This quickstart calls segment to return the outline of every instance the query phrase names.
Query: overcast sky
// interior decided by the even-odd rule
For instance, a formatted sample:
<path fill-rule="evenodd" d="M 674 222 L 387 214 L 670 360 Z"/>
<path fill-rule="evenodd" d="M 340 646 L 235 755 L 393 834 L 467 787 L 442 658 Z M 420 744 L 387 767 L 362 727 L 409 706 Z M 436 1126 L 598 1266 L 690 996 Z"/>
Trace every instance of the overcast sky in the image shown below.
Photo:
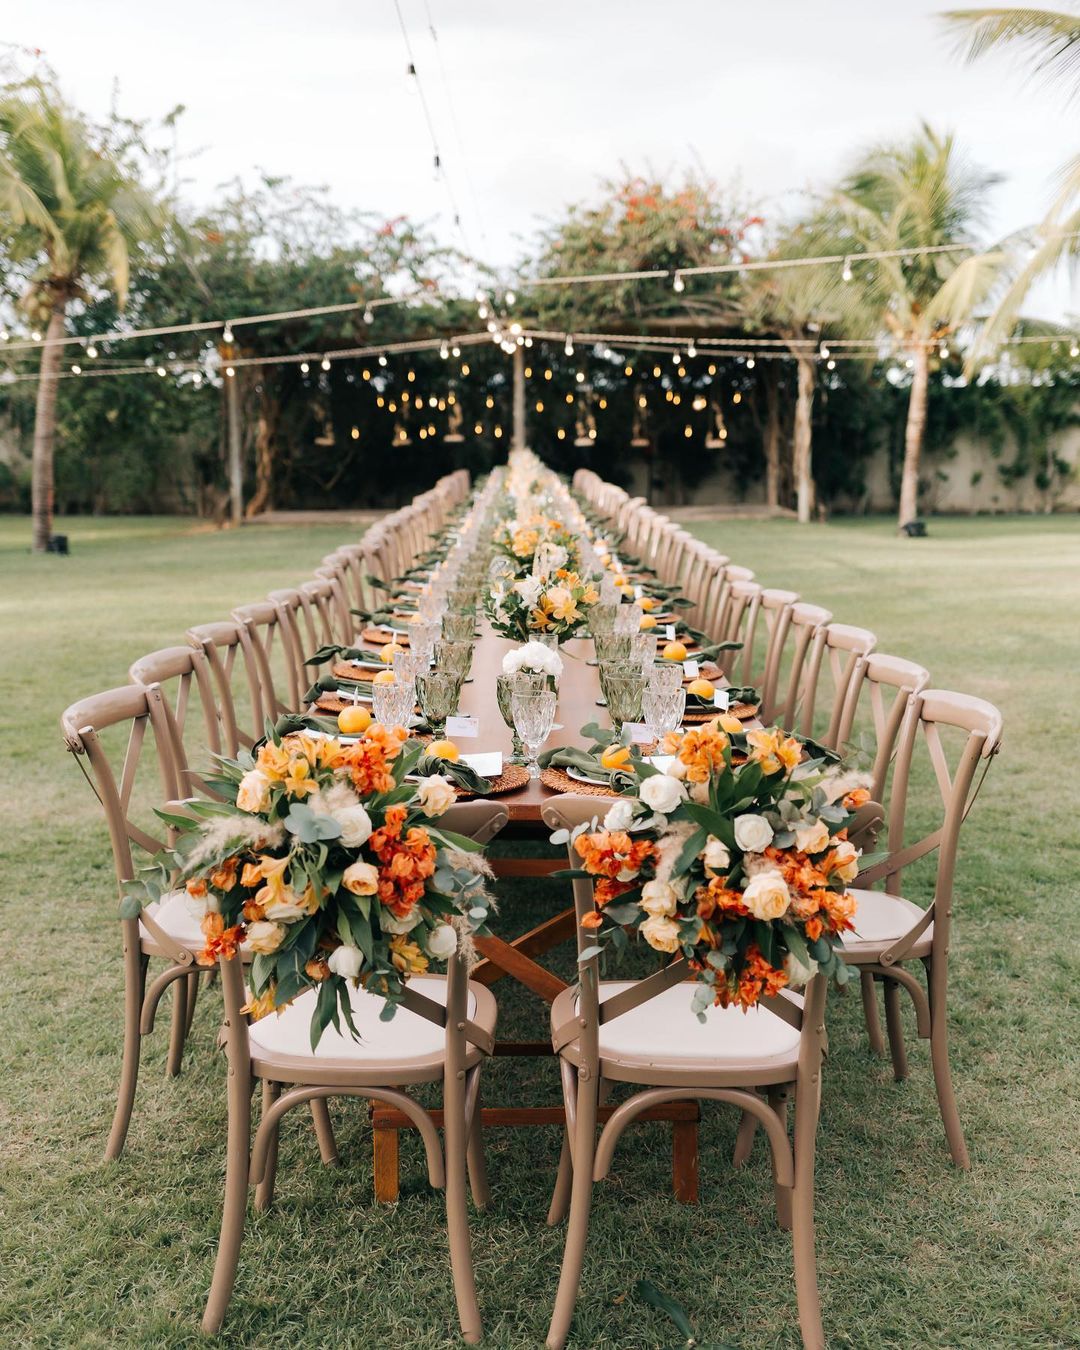
<path fill-rule="evenodd" d="M 964 67 L 936 14 L 944 6 L 919 0 L 686 0 L 679 4 L 648 0 L 400 0 L 420 77 L 430 101 L 443 160 L 472 250 L 497 266 L 512 266 L 537 227 L 568 203 L 595 195 L 598 180 L 626 168 L 666 176 L 696 166 L 774 213 L 792 206 L 800 189 L 829 182 L 862 144 L 908 134 L 920 117 L 954 131 L 975 161 L 1006 176 L 993 195 L 990 236 L 1036 221 L 1047 206 L 1054 170 L 1076 151 L 1077 108 L 1065 108 L 1061 92 L 1030 84 L 1005 55 Z M 418 98 L 408 91 L 406 51 L 393 0 L 34 0 L 0 0 L 4 39 L 43 51 L 73 102 L 103 116 L 117 79 L 124 114 L 158 119 L 180 102 L 187 106 L 178 133 L 190 198 L 209 201 L 216 184 L 259 168 L 328 186 L 339 203 L 431 222 L 449 243 L 454 237 L 445 188 L 433 176 L 431 145 Z M 1042 286 L 1029 310 L 1058 318 L 1080 304 L 1062 279 Z"/>

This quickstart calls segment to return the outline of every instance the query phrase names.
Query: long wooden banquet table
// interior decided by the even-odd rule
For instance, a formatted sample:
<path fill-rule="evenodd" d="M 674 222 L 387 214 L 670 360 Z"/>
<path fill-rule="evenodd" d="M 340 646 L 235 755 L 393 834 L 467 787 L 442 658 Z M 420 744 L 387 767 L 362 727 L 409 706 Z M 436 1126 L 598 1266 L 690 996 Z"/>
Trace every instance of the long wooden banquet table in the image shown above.
<path fill-rule="evenodd" d="M 536 927 L 512 939 L 493 935 L 476 939 L 483 958 L 470 977 L 489 986 L 509 977 L 527 988 L 548 1007 L 567 986 L 565 982 L 534 959 L 575 936 L 575 918 L 572 906 L 564 908 Z M 463 753 L 501 750 L 505 758 L 511 754 L 512 737 L 498 710 L 496 683 L 504 655 L 521 644 L 498 636 L 484 620 L 474 651 L 470 682 L 464 684 L 458 713 L 478 719 L 478 737 L 459 741 Z M 594 651 L 589 639 L 567 641 L 559 648 L 563 661 L 555 725 L 544 748 L 582 744 L 581 727 L 594 720 L 606 724 L 597 669 L 589 663 Z M 697 1102 L 676 1102 L 645 1111 L 639 1119 L 670 1121 L 673 1126 L 673 1192 L 681 1202 L 696 1203 L 698 1184 L 697 1124 L 700 1114 Z M 375 1187 L 377 1200 L 392 1201 L 398 1197 L 398 1131 L 412 1127 L 407 1117 L 387 1104 L 375 1103 L 371 1115 L 374 1129 Z M 496 798 L 509 812 L 509 823 L 499 839 L 546 841 L 550 832 L 540 816 L 544 803 L 560 795 L 535 778 L 525 786 Z M 563 1126 L 565 1118 L 562 1105 L 483 1107 L 484 1127 Z M 534 878 L 539 882 L 568 865 L 564 854 L 561 858 L 541 857 L 492 858 L 496 875 Z M 539 1030 L 545 1039 L 496 1043 L 495 1055 L 553 1056 L 545 1006 Z M 597 812 L 602 819 L 609 801 L 598 795 Z M 613 1108 L 601 1108 L 602 1121 Z M 568 881 L 554 882 L 568 892 Z"/>

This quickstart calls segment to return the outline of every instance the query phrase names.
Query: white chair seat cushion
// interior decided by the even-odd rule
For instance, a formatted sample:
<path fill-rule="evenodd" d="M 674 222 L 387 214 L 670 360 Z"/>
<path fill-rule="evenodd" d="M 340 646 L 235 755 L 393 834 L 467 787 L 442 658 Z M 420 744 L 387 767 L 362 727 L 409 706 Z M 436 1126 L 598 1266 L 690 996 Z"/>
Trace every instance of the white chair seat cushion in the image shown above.
<path fill-rule="evenodd" d="M 380 1021 L 385 1000 L 364 990 L 349 988 L 352 1013 L 359 1040 L 354 1040 L 343 1020 L 341 1032 L 328 1024 L 314 1053 L 310 1046 L 310 1023 L 318 993 L 309 989 L 280 1013 L 272 1013 L 249 1025 L 249 1044 L 254 1058 L 301 1057 L 342 1061 L 359 1066 L 389 1061 L 399 1065 L 443 1055 L 445 1046 L 445 1029 L 400 1006 L 391 1021 Z M 411 977 L 408 987 L 445 1006 L 448 987 L 444 978 L 430 977 Z M 467 1016 L 475 1016 L 476 998 L 470 990 Z"/>
<path fill-rule="evenodd" d="M 874 890 L 854 889 L 850 891 L 857 901 L 857 909 L 853 919 L 854 929 L 843 934 L 843 948 L 854 953 L 882 948 L 908 932 L 924 913 L 920 907 L 901 897 Z M 933 928 L 932 923 L 918 941 L 920 950 L 932 938 Z"/>
<path fill-rule="evenodd" d="M 146 907 L 145 911 L 164 932 L 187 949 L 198 951 L 204 947 L 205 939 L 201 929 L 201 918 L 204 908 L 200 902 L 194 901 L 183 889 L 164 894 L 160 900 Z M 153 942 L 155 938 L 142 923 L 140 927 L 143 938 Z"/>
<path fill-rule="evenodd" d="M 668 989 L 634 1009 L 601 1026 L 599 1036 L 601 1058 L 663 1063 L 696 1063 L 719 1067 L 753 1063 L 789 1062 L 797 1058 L 801 1032 L 768 1009 L 708 1008 L 702 1024 L 690 1007 L 696 984 L 685 982 Z M 601 982 L 601 1002 L 631 986 L 629 982 Z"/>

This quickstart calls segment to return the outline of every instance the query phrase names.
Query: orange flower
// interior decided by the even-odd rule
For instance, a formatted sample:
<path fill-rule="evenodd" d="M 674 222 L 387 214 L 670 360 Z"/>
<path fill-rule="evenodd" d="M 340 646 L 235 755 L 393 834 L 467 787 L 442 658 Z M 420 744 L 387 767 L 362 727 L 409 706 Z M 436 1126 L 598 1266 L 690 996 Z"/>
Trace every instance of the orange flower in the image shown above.
<path fill-rule="evenodd" d="M 290 761 L 288 772 L 284 780 L 284 785 L 287 793 L 292 796 L 302 798 L 309 793 L 317 790 L 318 783 L 311 775 L 311 766 L 307 758 L 298 756 Z"/>
<path fill-rule="evenodd" d="M 188 894 L 197 899 L 205 898 L 208 893 L 208 888 L 206 880 L 201 878 L 193 878 L 188 880 L 185 887 Z"/>
<path fill-rule="evenodd" d="M 821 908 L 827 916 L 829 931 L 836 934 L 854 928 L 853 920 L 857 909 L 857 899 L 848 892 L 839 893 L 831 891 L 821 891 L 820 896 Z"/>
<path fill-rule="evenodd" d="M 283 745 L 275 745 L 272 741 L 268 741 L 259 749 L 256 760 L 256 767 L 272 779 L 279 781 L 284 778 L 288 770 L 290 762 L 290 753 Z"/>
<path fill-rule="evenodd" d="M 802 744 L 794 737 L 785 736 L 781 729 L 774 727 L 770 729 L 750 731 L 746 734 L 750 759 L 760 763 L 764 774 L 771 775 L 784 770 L 789 772 L 799 764 L 802 754 Z"/>
<path fill-rule="evenodd" d="M 590 874 L 621 881 L 628 881 L 637 875 L 646 862 L 658 856 L 655 844 L 648 840 L 632 840 L 626 831 L 599 831 L 580 835 L 575 842 L 575 850 L 583 860 L 584 867 Z"/>
<path fill-rule="evenodd" d="M 745 1011 L 756 1005 L 761 997 L 774 997 L 789 983 L 785 971 L 772 966 L 763 956 L 756 944 L 751 944 L 745 954 L 743 967 L 737 979 L 717 984 L 716 1001 L 721 1007 L 741 1006 Z"/>
<path fill-rule="evenodd" d="M 203 966 L 212 966 L 220 957 L 234 959 L 244 938 L 244 929 L 239 924 L 225 929 L 223 917 L 219 913 L 209 912 L 201 920 L 201 929 L 206 940 L 204 949 L 197 954 L 197 963 Z"/>
<path fill-rule="evenodd" d="M 253 888 L 261 881 L 263 876 L 261 862 L 262 861 L 245 863 L 241 878 L 241 884 L 246 888 Z"/>
<path fill-rule="evenodd" d="M 849 811 L 854 811 L 864 805 L 871 800 L 869 789 L 862 787 L 856 787 L 849 792 L 842 798 L 842 806 Z"/>
<path fill-rule="evenodd" d="M 313 958 L 306 963 L 304 969 L 308 978 L 314 982 L 318 983 L 324 981 L 330 974 L 329 966 L 325 960 Z"/>
<path fill-rule="evenodd" d="M 402 728 L 387 729 L 376 723 L 371 725 L 363 738 L 342 751 L 338 763 L 348 769 L 354 786 L 361 796 L 391 791 L 395 783 L 389 764 L 397 755 L 407 734 Z"/>
<path fill-rule="evenodd" d="M 713 773 L 722 771 L 726 766 L 724 752 L 729 747 L 729 738 L 714 722 L 688 732 L 679 740 L 676 753 L 680 762 L 686 766 L 686 779 L 693 783 L 707 783 Z"/>
<path fill-rule="evenodd" d="M 581 921 L 581 927 L 590 930 L 599 928 L 602 924 L 603 920 L 602 914 L 598 910 L 594 910 L 583 917 Z"/>
<path fill-rule="evenodd" d="M 211 875 L 210 882 L 215 888 L 225 892 L 229 891 L 235 886 L 239 867 L 239 859 L 234 856 L 223 861 Z"/>
<path fill-rule="evenodd" d="M 821 935 L 824 930 L 824 925 L 822 920 L 815 916 L 808 919 L 805 924 L 805 932 L 808 939 L 815 942 Z"/>
<path fill-rule="evenodd" d="M 714 877 L 705 885 L 698 887 L 695 893 L 698 915 L 709 921 L 718 910 L 723 915 L 730 915 L 736 917 L 746 916 L 749 912 L 742 901 L 742 892 L 727 888 L 724 878 Z"/>
<path fill-rule="evenodd" d="M 253 1021 L 259 1020 L 273 1011 L 280 1013 L 281 1009 L 275 1005 L 276 986 L 272 984 L 260 995 L 252 995 L 248 1002 L 242 1007 L 241 1012 L 249 1015 Z"/>

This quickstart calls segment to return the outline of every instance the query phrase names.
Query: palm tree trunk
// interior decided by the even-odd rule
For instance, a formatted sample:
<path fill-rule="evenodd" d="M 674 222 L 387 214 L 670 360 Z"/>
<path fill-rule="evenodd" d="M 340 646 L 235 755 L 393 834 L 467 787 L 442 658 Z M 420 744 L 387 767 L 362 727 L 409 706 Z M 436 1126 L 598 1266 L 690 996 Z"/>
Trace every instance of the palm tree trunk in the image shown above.
<path fill-rule="evenodd" d="M 901 480 L 898 527 L 902 528 L 918 516 L 918 495 L 920 460 L 927 413 L 929 362 L 929 349 L 921 343 L 914 349 L 912 382 L 910 392 L 905 434 L 905 450 Z"/>
<path fill-rule="evenodd" d="M 763 434 L 766 474 L 765 492 L 767 505 L 771 508 L 779 507 L 780 496 L 780 416 L 778 383 L 774 373 L 771 369 L 765 380 L 764 387 L 766 407 L 766 416 Z"/>
<path fill-rule="evenodd" d="M 54 306 L 46 331 L 40 362 L 32 462 L 32 547 L 35 552 L 47 551 L 53 524 L 54 486 L 53 460 L 56 423 L 55 408 L 58 385 L 57 381 L 63 350 L 58 341 L 64 336 L 66 301 L 60 301 Z"/>
<path fill-rule="evenodd" d="M 817 370 L 815 362 L 800 355 L 797 359 L 798 385 L 794 424 L 793 451 L 793 469 L 795 482 L 798 519 L 800 523 L 810 523 L 813 506 L 814 488 L 812 474 L 812 410 L 816 387 Z"/>

